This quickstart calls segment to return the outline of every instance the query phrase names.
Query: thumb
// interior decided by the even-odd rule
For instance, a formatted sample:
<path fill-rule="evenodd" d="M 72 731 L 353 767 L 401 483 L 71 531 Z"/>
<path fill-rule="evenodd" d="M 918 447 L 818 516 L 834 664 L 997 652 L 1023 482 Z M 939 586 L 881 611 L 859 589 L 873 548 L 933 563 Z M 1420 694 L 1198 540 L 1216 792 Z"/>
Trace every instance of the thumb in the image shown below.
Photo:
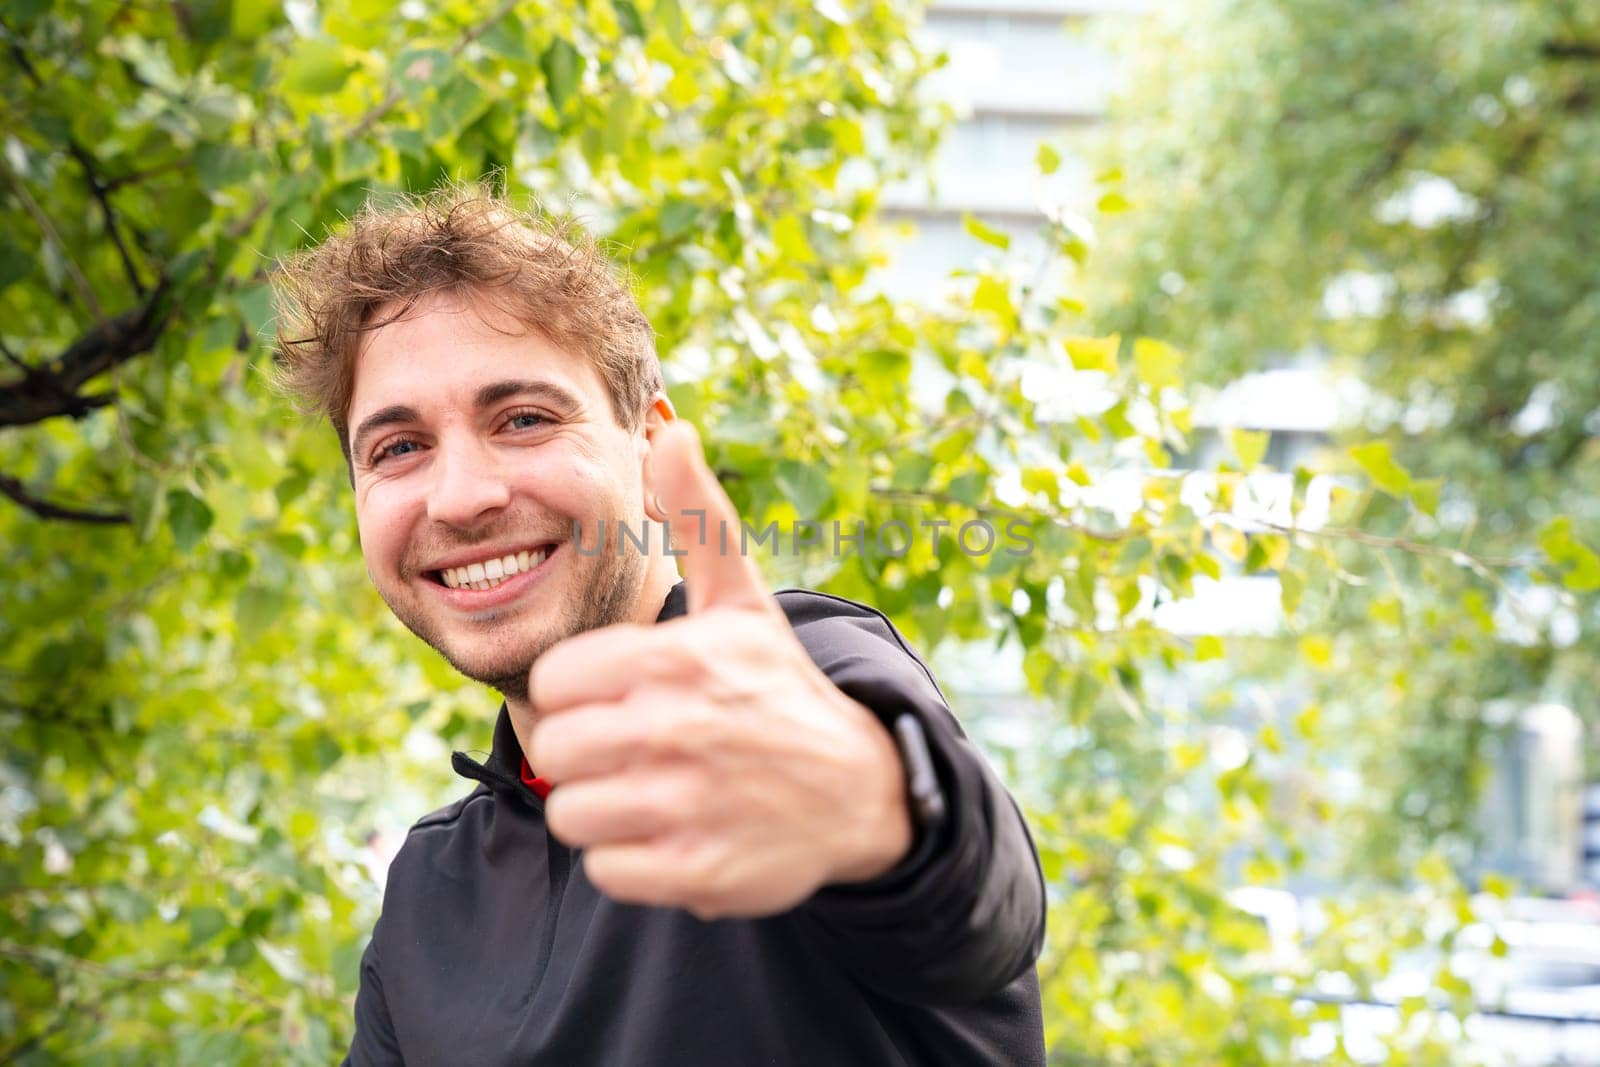
<path fill-rule="evenodd" d="M 680 560 L 687 587 L 690 614 L 716 605 L 769 610 L 767 586 L 754 562 L 742 553 L 741 523 L 732 503 L 706 462 L 697 431 L 681 420 L 673 420 L 658 431 L 649 462 L 651 484 L 681 552 Z"/>

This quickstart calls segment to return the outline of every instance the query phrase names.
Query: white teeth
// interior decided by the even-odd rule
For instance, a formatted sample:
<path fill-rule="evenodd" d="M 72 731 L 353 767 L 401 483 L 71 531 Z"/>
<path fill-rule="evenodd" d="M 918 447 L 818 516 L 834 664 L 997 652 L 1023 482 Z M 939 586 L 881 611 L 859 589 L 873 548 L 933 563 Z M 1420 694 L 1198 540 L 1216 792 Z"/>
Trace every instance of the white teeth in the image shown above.
<path fill-rule="evenodd" d="M 550 548 L 522 552 L 465 566 L 443 569 L 438 573 L 444 584 L 451 588 L 488 589 L 517 574 L 528 571 L 538 566 L 549 556 Z"/>

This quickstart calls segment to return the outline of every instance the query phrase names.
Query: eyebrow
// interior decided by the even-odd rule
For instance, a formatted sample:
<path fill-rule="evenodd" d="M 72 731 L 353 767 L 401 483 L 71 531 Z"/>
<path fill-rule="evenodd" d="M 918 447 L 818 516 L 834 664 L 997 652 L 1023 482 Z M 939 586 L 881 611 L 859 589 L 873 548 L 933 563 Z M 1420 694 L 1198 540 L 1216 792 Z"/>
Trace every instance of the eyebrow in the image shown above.
<path fill-rule="evenodd" d="M 415 409 L 402 405 L 393 405 L 379 410 L 362 421 L 351 440 L 351 455 L 359 461 L 360 457 L 364 457 L 366 443 L 373 433 L 387 426 L 419 421 L 419 415 Z"/>
<path fill-rule="evenodd" d="M 578 410 L 582 406 L 573 394 L 564 388 L 551 382 L 539 380 L 507 380 L 484 385 L 476 394 L 475 403 L 480 410 L 516 396 L 534 396 L 542 399 L 565 414 Z"/>
<path fill-rule="evenodd" d="M 480 388 L 474 398 L 475 408 L 480 410 L 517 396 L 539 397 L 563 414 L 570 414 L 582 406 L 573 394 L 564 388 L 551 382 L 534 380 L 505 380 L 488 384 Z M 352 456 L 363 456 L 367 440 L 377 431 L 387 426 L 422 421 L 417 409 L 404 405 L 390 405 L 372 414 L 361 422 L 351 439 Z"/>

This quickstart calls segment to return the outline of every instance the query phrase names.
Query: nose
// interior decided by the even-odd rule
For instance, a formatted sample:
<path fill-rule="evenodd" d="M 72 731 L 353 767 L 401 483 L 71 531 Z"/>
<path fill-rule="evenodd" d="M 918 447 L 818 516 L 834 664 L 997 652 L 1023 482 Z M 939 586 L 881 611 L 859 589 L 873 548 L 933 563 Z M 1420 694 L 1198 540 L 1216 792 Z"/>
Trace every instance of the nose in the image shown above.
<path fill-rule="evenodd" d="M 472 528 L 509 504 L 511 495 L 506 475 L 493 451 L 472 440 L 440 440 L 433 463 L 434 481 L 428 499 L 428 515 L 433 521 L 460 528 Z"/>

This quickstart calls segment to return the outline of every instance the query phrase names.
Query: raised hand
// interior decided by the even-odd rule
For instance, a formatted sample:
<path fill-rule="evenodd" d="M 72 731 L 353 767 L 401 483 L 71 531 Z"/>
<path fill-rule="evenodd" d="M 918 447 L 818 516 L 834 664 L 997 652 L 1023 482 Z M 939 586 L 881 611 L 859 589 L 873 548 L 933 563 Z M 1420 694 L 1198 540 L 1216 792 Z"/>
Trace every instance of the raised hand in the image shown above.
<path fill-rule="evenodd" d="M 652 486 L 679 548 L 690 608 L 686 617 L 653 626 L 620 625 L 587 632 L 551 648 L 536 664 L 528 686 L 536 723 L 524 743 L 531 765 L 556 786 L 545 804 L 548 827 L 562 841 L 585 850 L 582 864 L 590 881 L 613 898 L 634 903 L 682 907 L 702 918 L 769 915 L 791 909 L 824 885 L 864 881 L 890 870 L 910 849 L 912 833 L 899 757 L 891 737 L 871 712 L 833 687 L 799 644 L 754 562 L 740 553 L 739 517 L 705 461 L 696 432 L 677 421 L 660 430 L 651 457 Z"/>

